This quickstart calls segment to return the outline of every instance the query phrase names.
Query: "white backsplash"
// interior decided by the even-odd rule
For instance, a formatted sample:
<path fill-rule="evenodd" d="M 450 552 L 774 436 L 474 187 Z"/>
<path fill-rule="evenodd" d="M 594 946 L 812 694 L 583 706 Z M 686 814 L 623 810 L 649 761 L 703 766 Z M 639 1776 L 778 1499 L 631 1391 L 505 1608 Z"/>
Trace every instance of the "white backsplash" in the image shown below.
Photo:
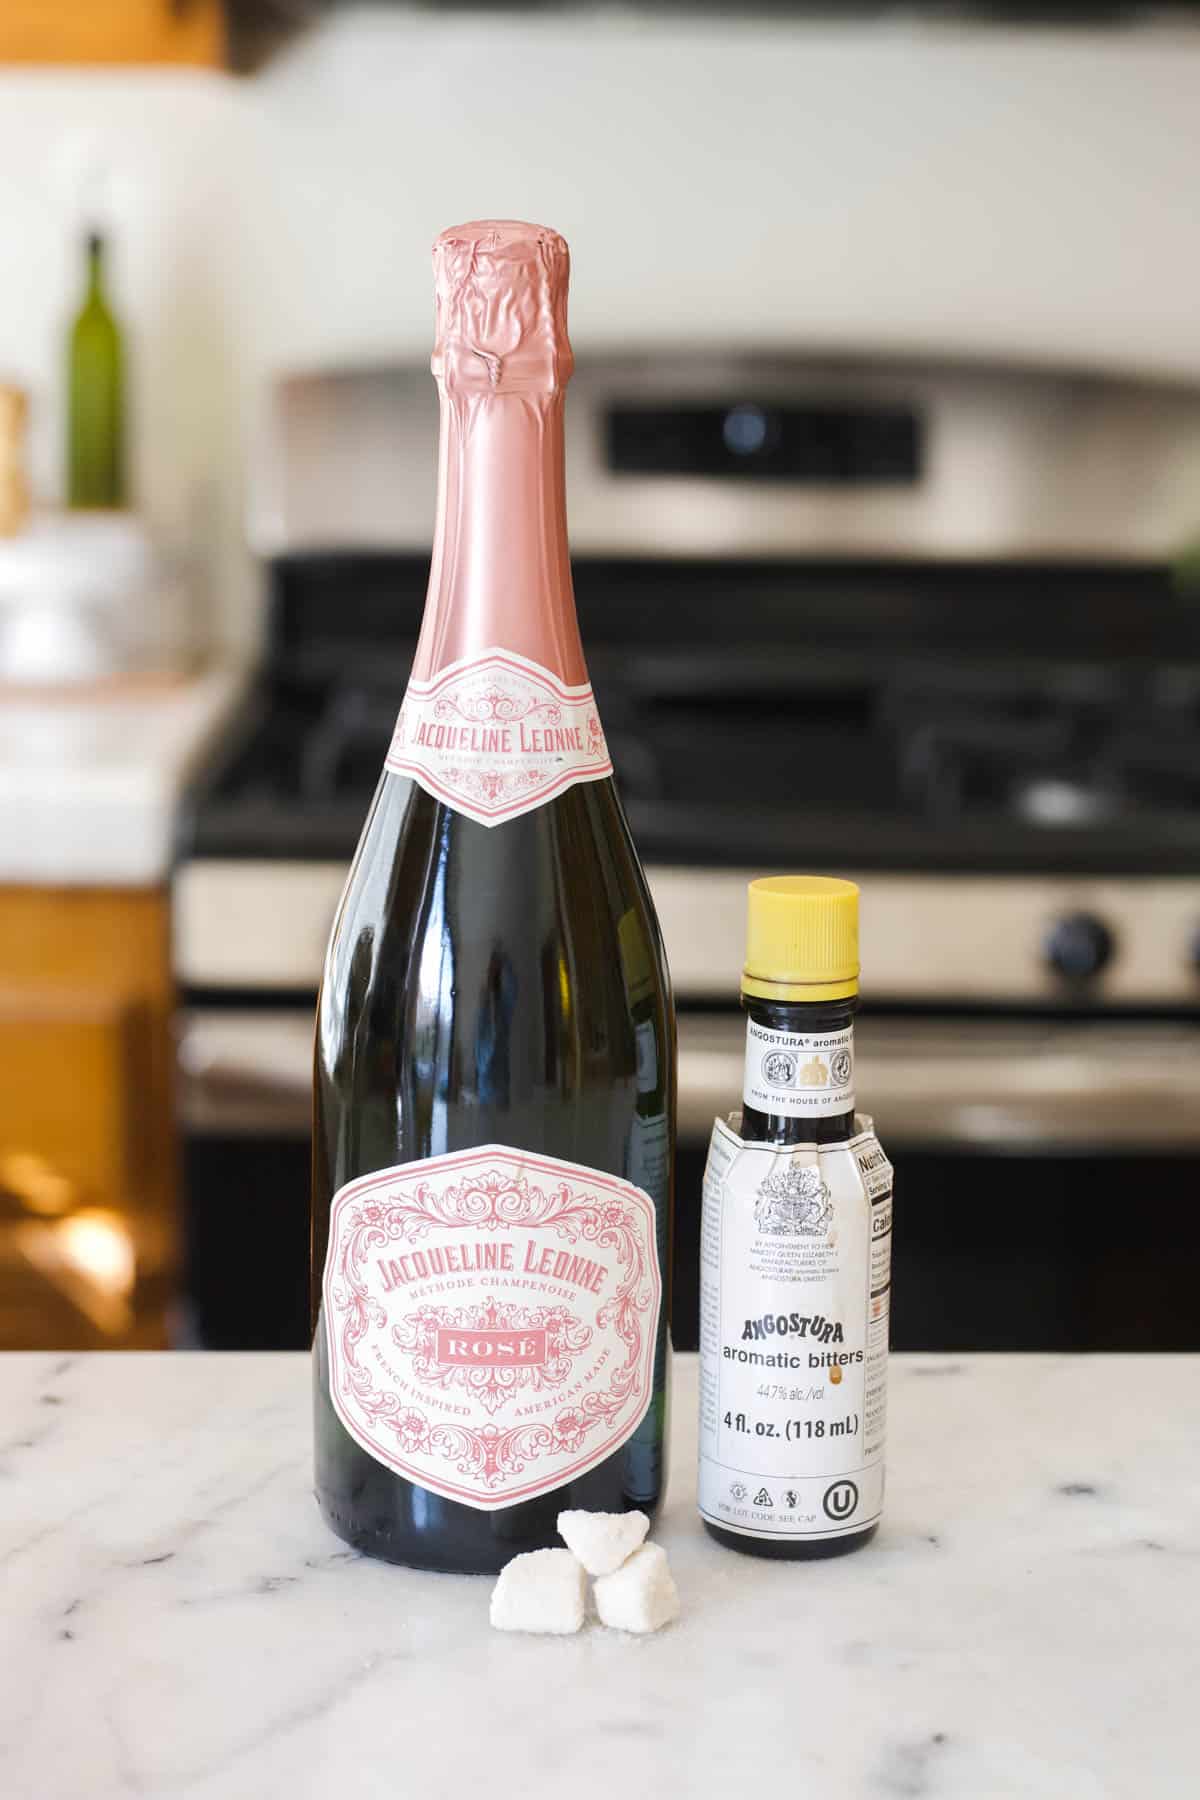
<path fill-rule="evenodd" d="M 1200 32 L 1020 33 L 896 25 L 824 26 L 605 16 L 481 18 L 369 11 L 342 16 L 251 82 L 182 72 L 0 71 L 0 373 L 26 381 L 35 395 L 34 474 L 43 496 L 58 491 L 63 331 L 77 292 L 82 167 L 98 156 L 110 171 L 106 207 L 115 237 L 113 288 L 132 346 L 137 491 L 157 525 L 199 543 L 211 578 L 211 630 L 228 644 L 250 645 L 258 631 L 257 583 L 241 546 L 244 472 L 257 392 L 275 370 L 320 362 L 426 354 L 431 324 L 428 241 L 447 222 L 488 213 L 545 218 L 571 239 L 576 267 L 572 322 L 576 346 L 732 342 L 1076 361 L 1200 379 L 1200 227 L 1191 172 L 1200 166 Z"/>
<path fill-rule="evenodd" d="M 61 497 L 66 331 L 83 292 L 83 232 L 94 214 L 112 236 L 110 290 L 126 331 L 129 362 L 133 490 L 146 513 L 172 547 L 188 546 L 198 558 L 207 616 L 196 621 L 199 635 L 244 633 L 255 609 L 253 581 L 241 545 L 238 406 L 242 369 L 233 225 L 244 94 L 222 77 L 187 72 L 31 71 L 0 70 L 0 376 L 21 380 L 32 391 L 31 470 L 39 503 L 53 503 Z"/>

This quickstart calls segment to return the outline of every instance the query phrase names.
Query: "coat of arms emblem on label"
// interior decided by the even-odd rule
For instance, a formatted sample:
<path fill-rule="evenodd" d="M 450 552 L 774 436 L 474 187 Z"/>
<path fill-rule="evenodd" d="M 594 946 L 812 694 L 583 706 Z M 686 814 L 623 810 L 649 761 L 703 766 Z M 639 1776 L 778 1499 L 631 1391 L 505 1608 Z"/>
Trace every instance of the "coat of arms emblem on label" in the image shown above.
<path fill-rule="evenodd" d="M 487 1146 L 381 1170 L 345 1185 L 334 1198 L 323 1291 L 332 1402 L 345 1429 L 368 1452 L 408 1480 L 480 1510 L 500 1509 L 558 1486 L 601 1462 L 631 1436 L 649 1406 L 662 1289 L 656 1249 L 654 1204 L 644 1191 L 623 1180 L 574 1163 L 500 1146 Z"/>
<path fill-rule="evenodd" d="M 827 1231 L 833 1215 L 833 1206 L 830 1188 L 822 1178 L 819 1168 L 809 1163 L 788 1162 L 784 1167 L 778 1167 L 759 1185 L 754 1213 L 759 1232 L 776 1236 L 820 1236 Z"/>
<path fill-rule="evenodd" d="M 591 686 L 567 686 L 543 667 L 515 653 L 494 648 L 479 657 L 450 664 L 431 680 L 409 682 L 386 762 L 387 769 L 414 777 L 428 792 L 489 827 L 533 809 L 575 783 L 611 776 L 612 767 Z"/>

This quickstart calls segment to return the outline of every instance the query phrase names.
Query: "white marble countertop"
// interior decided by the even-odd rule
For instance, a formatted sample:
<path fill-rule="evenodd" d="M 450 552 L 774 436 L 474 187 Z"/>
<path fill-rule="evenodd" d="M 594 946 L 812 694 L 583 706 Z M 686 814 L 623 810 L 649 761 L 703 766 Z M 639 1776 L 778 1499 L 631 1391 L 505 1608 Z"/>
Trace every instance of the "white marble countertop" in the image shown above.
<path fill-rule="evenodd" d="M 168 874 L 179 799 L 185 784 L 236 707 L 246 678 L 233 668 L 208 669 L 174 687 L 137 687 L 88 696 L 27 697 L 9 688 L 0 697 L 0 884 L 147 886 L 162 882 Z"/>
<path fill-rule="evenodd" d="M 571 1640 L 500 1636 L 487 1627 L 488 1581 L 411 1572 L 358 1559 L 325 1531 L 310 1495 L 307 1359 L 299 1355 L 0 1357 L 0 1667 L 0 1792 L 11 1800 L 107 1800 L 124 1795 L 231 1800 L 448 1800 L 711 1796 L 726 1800 L 929 1796 L 931 1800 L 1164 1800 L 1196 1793 L 1200 1500 L 1200 1357 L 897 1357 L 893 1363 L 890 1496 L 883 1529 L 867 1550 L 830 1563 L 781 1565 L 727 1553 L 704 1536 L 693 1509 L 695 1362 L 677 1358 L 673 1481 L 657 1534 L 671 1553 L 685 1610 L 679 1624 L 648 1640 L 591 1628 Z"/>

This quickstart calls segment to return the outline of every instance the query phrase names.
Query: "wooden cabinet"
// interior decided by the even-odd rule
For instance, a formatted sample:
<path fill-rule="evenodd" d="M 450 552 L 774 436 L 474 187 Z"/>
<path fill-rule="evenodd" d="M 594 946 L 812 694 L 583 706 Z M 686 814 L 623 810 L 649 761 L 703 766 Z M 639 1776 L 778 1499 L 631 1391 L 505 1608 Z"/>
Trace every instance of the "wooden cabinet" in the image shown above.
<path fill-rule="evenodd" d="M 0 1348 L 150 1347 L 166 1342 L 167 1310 L 180 1262 L 172 1113 L 173 1053 L 168 901 L 165 892 L 0 889 Z"/>
<path fill-rule="evenodd" d="M 226 38 L 221 0 L 4 0 L 0 8 L 0 63 L 139 63 L 220 65 L 225 59 Z"/>

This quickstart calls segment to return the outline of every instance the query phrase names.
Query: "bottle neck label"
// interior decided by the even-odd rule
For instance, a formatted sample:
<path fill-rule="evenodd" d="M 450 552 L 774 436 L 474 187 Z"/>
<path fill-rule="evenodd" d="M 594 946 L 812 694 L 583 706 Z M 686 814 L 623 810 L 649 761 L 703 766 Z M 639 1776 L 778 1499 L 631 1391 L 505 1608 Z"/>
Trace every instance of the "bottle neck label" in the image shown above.
<path fill-rule="evenodd" d="M 413 778 L 432 795 L 488 827 L 536 809 L 574 784 L 612 776 L 612 766 L 590 683 L 571 687 L 544 667 L 512 651 L 492 647 L 480 655 L 449 664 L 432 679 L 410 679 L 386 762 L 388 770 Z"/>
<path fill-rule="evenodd" d="M 748 1019 L 743 1097 L 745 1105 L 759 1112 L 789 1118 L 821 1118 L 837 1116 L 855 1109 L 853 1029 L 850 1025 L 834 1031 L 795 1033 L 769 1028 L 753 1018 Z"/>

